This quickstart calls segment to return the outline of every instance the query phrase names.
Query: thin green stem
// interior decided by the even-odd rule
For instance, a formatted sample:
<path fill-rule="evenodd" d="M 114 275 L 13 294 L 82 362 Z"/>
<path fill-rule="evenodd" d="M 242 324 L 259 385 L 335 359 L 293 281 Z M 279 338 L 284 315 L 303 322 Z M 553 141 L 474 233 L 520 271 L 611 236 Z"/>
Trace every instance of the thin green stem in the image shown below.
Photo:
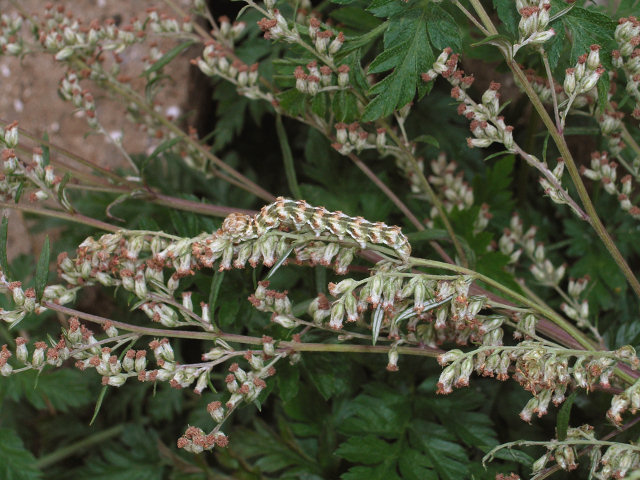
<path fill-rule="evenodd" d="M 43 302 L 44 307 L 70 316 L 74 316 L 84 320 L 102 325 L 109 321 L 116 328 L 149 336 L 158 337 L 198 339 L 212 341 L 219 339 L 234 343 L 257 345 L 263 345 L 262 338 L 233 334 L 163 329 L 143 327 L 109 319 L 80 311 L 49 302 Z M 287 351 L 314 352 L 370 353 L 386 354 L 391 350 L 391 346 L 384 346 L 341 344 L 304 343 L 288 341 L 281 341 L 277 344 L 279 349 Z M 397 347 L 397 353 L 416 356 L 437 357 L 442 351 L 438 349 L 427 347 Z"/>
<path fill-rule="evenodd" d="M 0 202 L 0 208 L 7 208 L 34 214 L 57 218 L 94 227 L 105 231 L 116 232 L 122 229 L 121 228 L 86 216 L 79 213 L 70 213 L 59 211 L 27 206 L 19 204 L 4 202 Z"/>
<path fill-rule="evenodd" d="M 556 127 L 559 131 L 561 128 L 561 122 L 559 114 L 557 97 L 555 88 L 555 84 L 551 70 L 549 62 L 547 53 L 543 46 L 540 46 L 540 49 L 539 49 L 545 69 L 551 93 L 555 119 Z"/>
<path fill-rule="evenodd" d="M 457 0 L 453 0 L 454 5 L 456 5 L 463 13 L 480 31 L 487 36 L 489 36 L 488 30 L 484 28 L 482 24 Z"/>
<path fill-rule="evenodd" d="M 295 168 L 293 156 L 282 120 L 282 116 L 278 113 L 276 116 L 276 130 L 282 152 L 282 156 L 284 165 L 285 173 L 289 189 L 296 199 L 304 199 L 298 183 Z"/>
<path fill-rule="evenodd" d="M 61 461 L 82 451 L 86 450 L 95 445 L 97 445 L 119 435 L 123 432 L 126 425 L 120 424 L 87 437 L 79 441 L 63 447 L 49 454 L 39 458 L 36 462 L 36 468 L 43 470 Z"/>

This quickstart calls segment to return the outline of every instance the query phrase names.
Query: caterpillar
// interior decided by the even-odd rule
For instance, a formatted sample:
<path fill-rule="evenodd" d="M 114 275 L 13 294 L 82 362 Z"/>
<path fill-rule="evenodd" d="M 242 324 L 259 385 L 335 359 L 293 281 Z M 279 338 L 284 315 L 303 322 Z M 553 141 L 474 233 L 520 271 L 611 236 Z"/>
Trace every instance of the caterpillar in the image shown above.
<path fill-rule="evenodd" d="M 411 254 L 411 246 L 407 238 L 398 226 L 389 226 L 382 222 L 371 222 L 361 217 L 351 217 L 339 211 L 332 212 L 323 207 L 315 207 L 302 200 L 297 201 L 278 197 L 275 202 L 263 207 L 259 213 L 253 217 L 246 215 L 234 213 L 226 217 L 220 230 L 234 241 L 242 241 L 259 237 L 273 229 L 292 230 L 297 232 L 312 231 L 318 237 L 323 233 L 329 233 L 336 236 L 341 240 L 348 236 L 357 242 L 361 248 L 365 248 L 367 242 L 386 245 L 394 250 L 398 256 L 405 262 Z"/>

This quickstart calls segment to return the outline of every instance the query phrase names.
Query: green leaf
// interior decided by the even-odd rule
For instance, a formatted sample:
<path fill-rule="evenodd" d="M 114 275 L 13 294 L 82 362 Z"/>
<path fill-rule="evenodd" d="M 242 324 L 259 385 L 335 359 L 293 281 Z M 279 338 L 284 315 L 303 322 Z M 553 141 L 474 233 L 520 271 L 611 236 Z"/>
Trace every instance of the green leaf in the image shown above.
<path fill-rule="evenodd" d="M 162 153 L 170 149 L 175 145 L 182 141 L 182 137 L 175 137 L 164 141 L 157 146 L 152 153 L 144 158 L 143 159 L 139 166 L 141 172 L 144 172 L 147 166 L 156 158 Z"/>
<path fill-rule="evenodd" d="M 440 146 L 438 140 L 434 137 L 430 135 L 423 134 L 413 139 L 414 142 L 419 142 L 426 143 L 435 147 L 436 148 L 440 148 Z"/>
<path fill-rule="evenodd" d="M 518 13 L 514 0 L 493 0 L 494 7 L 495 7 L 499 18 L 503 23 L 508 32 L 514 36 L 518 34 L 518 24 L 521 17 Z"/>
<path fill-rule="evenodd" d="M 213 313 L 215 309 L 221 286 L 224 278 L 225 272 L 216 270 L 216 271 L 211 282 L 210 290 L 208 299 L 208 303 L 211 313 Z"/>
<path fill-rule="evenodd" d="M 0 383 L 0 402 L 5 398 L 18 402 L 25 400 L 37 410 L 44 410 L 48 408 L 53 408 L 61 412 L 67 412 L 74 408 L 88 405 L 92 400 L 92 396 L 88 386 L 91 379 L 77 370 L 61 369 L 40 373 L 32 370 L 4 379 Z"/>
<path fill-rule="evenodd" d="M 534 458 L 524 452 L 519 450 L 509 449 L 501 449 L 491 456 L 494 458 L 516 462 L 529 467 L 533 464 Z"/>
<path fill-rule="evenodd" d="M 48 280 L 50 259 L 50 251 L 48 235 L 45 239 L 36 268 L 35 281 L 36 302 L 40 302 Z"/>
<path fill-rule="evenodd" d="M 296 246 L 291 246 L 278 260 L 271 268 L 266 278 L 267 279 L 271 278 L 278 270 L 283 264 L 291 254 L 295 247 Z"/>
<path fill-rule="evenodd" d="M 43 137 L 43 144 L 41 144 L 43 161 L 43 166 L 45 166 L 49 165 L 50 161 L 49 137 L 47 132 L 44 132 Z"/>
<path fill-rule="evenodd" d="M 285 173 L 290 192 L 291 192 L 295 199 L 303 199 L 298 182 L 295 169 L 293 156 L 282 120 L 282 116 L 277 113 L 276 120 L 276 130 L 282 153 Z M 273 271 L 278 270 L 275 267 Z M 286 259 L 286 256 L 282 257 Z"/>
<path fill-rule="evenodd" d="M 373 312 L 372 317 L 372 344 L 375 345 L 378 339 L 384 317 L 384 311 L 380 304 L 377 309 Z"/>
<path fill-rule="evenodd" d="M 560 409 L 557 416 L 557 423 L 556 428 L 557 436 L 558 440 L 562 441 L 566 439 L 570 418 L 571 409 L 576 396 L 575 390 L 566 400 Z"/>
<path fill-rule="evenodd" d="M 65 206 L 66 209 L 72 213 L 74 213 L 74 209 L 71 205 L 67 197 L 65 189 L 66 185 L 71 178 L 70 172 L 66 172 L 58 187 L 58 200 L 61 204 Z"/>
<path fill-rule="evenodd" d="M 3 480 L 34 480 L 42 478 L 42 473 L 36 466 L 36 460 L 32 453 L 24 447 L 22 440 L 16 434 L 12 429 L 0 428 L 0 478 Z"/>
<path fill-rule="evenodd" d="M 5 276 L 9 276 L 9 266 L 7 256 L 7 246 L 8 224 L 8 217 L 2 216 L 2 221 L 0 225 L 0 268 L 5 275 Z"/>
<path fill-rule="evenodd" d="M 454 437 L 442 426 L 437 424 L 420 420 L 415 420 L 412 424 L 411 428 L 412 434 L 412 444 L 416 447 L 421 447 L 421 450 L 433 466 L 434 469 L 442 480 L 457 480 L 463 478 L 468 478 L 468 473 L 467 464 L 468 460 L 464 448 L 457 444 Z"/>
<path fill-rule="evenodd" d="M 338 122 L 345 122 L 349 123 L 355 120 L 359 114 L 356 97 L 351 91 L 345 90 L 339 90 L 334 96 L 332 102 L 332 111 L 335 117 Z"/>
<path fill-rule="evenodd" d="M 364 436 L 357 436 L 349 438 L 347 441 L 342 443 L 335 453 L 338 456 L 353 463 L 361 463 L 367 465 L 371 465 L 380 463 L 397 455 L 397 445 L 393 445 L 373 435 L 368 435 Z"/>
<path fill-rule="evenodd" d="M 278 367 L 278 375 L 275 377 L 279 388 L 279 394 L 285 404 L 295 398 L 298 394 L 300 386 L 300 376 L 299 367 L 284 363 Z"/>
<path fill-rule="evenodd" d="M 384 79 L 376 84 L 370 89 L 369 93 L 376 96 L 366 107 L 362 117 L 362 121 L 372 121 L 391 114 L 395 109 L 402 107 L 414 99 L 417 88 L 421 81 L 420 74 L 427 71 L 433 63 L 434 58 L 427 33 L 428 12 L 434 5 L 430 3 L 425 7 L 408 7 L 392 17 L 384 37 L 385 50 L 370 64 L 369 73 L 379 73 L 394 69 Z"/>
<path fill-rule="evenodd" d="M 456 51 L 462 51 L 462 42 L 460 34 L 460 29 L 453 17 L 440 6 L 432 3 L 427 10 L 427 17 L 426 21 L 428 34 L 432 44 L 437 50 L 443 50 L 448 47 Z"/>
<path fill-rule="evenodd" d="M 151 74 L 157 72 L 163 68 L 168 64 L 181 53 L 196 42 L 189 40 L 173 48 L 166 53 L 160 58 L 151 66 L 143 72 L 143 75 L 148 77 Z"/>
<path fill-rule="evenodd" d="M 95 480 L 162 480 L 165 468 L 160 460 L 157 447 L 158 438 L 154 432 L 135 425 L 130 425 L 125 429 L 120 441 L 101 446 L 98 454 L 90 458 L 85 467 L 74 471 L 70 478 L 85 478 Z"/>
<path fill-rule="evenodd" d="M 611 68 L 610 56 L 609 52 L 615 48 L 615 43 L 613 39 L 613 35 L 616 27 L 616 22 L 606 15 L 595 11 L 576 6 L 560 19 L 571 33 L 572 42 L 570 56 L 570 63 L 575 63 L 580 55 L 588 53 L 590 45 L 597 44 L 603 47 L 600 52 L 602 64 L 607 68 Z"/>

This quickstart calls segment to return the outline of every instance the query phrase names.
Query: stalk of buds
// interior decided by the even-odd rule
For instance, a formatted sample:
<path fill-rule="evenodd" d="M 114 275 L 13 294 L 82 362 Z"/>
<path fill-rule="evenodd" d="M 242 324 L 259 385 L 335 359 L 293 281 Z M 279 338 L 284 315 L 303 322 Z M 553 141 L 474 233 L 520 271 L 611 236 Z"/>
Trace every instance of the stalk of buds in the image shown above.
<path fill-rule="evenodd" d="M 555 32 L 553 28 L 547 29 L 550 18 L 549 11 L 551 7 L 549 0 L 516 0 L 516 6 L 521 16 L 518 28 L 520 37 L 518 42 L 514 46 L 514 55 L 519 49 L 528 44 L 535 45 L 539 45 L 544 43 L 554 36 Z"/>
<path fill-rule="evenodd" d="M 617 170 L 618 164 L 609 160 L 607 152 L 592 152 L 590 169 L 583 165 L 580 170 L 581 174 L 592 180 L 601 182 L 605 191 L 609 194 L 616 196 L 621 209 L 627 212 L 636 219 L 640 219 L 640 208 L 632 204 L 630 199 L 633 189 L 632 180 L 632 176 L 628 174 L 623 177 L 617 183 Z"/>

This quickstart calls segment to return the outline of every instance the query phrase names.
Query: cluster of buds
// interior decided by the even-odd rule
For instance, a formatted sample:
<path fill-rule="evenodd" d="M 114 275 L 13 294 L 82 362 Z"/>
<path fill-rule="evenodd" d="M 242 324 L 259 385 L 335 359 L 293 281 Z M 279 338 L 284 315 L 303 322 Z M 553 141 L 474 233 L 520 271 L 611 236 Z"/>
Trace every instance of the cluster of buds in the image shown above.
<path fill-rule="evenodd" d="M 451 212 L 455 208 L 460 211 L 467 210 L 473 206 L 474 200 L 473 189 L 464 179 L 464 175 L 462 171 L 457 171 L 457 163 L 454 161 L 448 161 L 445 153 L 441 152 L 436 159 L 433 159 L 430 163 L 432 173 L 428 177 L 429 183 L 439 190 L 443 206 L 447 212 Z M 437 214 L 437 210 L 433 207 L 431 213 L 432 220 Z"/>
<path fill-rule="evenodd" d="M 495 142 L 504 144 L 505 148 L 510 151 L 514 151 L 513 127 L 505 124 L 503 116 L 499 116 L 500 108 L 500 95 L 498 91 L 501 85 L 495 82 L 491 82 L 489 87 L 482 96 L 482 103 L 478 104 L 466 94 L 466 89 L 470 87 L 474 80 L 473 76 L 465 76 L 463 70 L 458 69 L 458 54 L 452 54 L 450 48 L 446 48 L 440 55 L 430 70 L 422 75 L 423 81 L 432 81 L 437 75 L 441 75 L 453 85 L 451 96 L 460 103 L 457 112 L 471 121 L 470 128 L 475 138 L 467 138 L 468 147 L 485 148 Z"/>
<path fill-rule="evenodd" d="M 339 122 L 334 125 L 336 132 L 336 142 L 331 146 L 342 155 L 347 155 L 354 150 L 358 153 L 366 149 L 380 149 L 380 145 L 384 145 L 384 139 L 378 138 L 385 135 L 384 129 L 378 129 L 377 135 L 371 134 L 364 130 L 357 121 L 350 124 Z"/>
<path fill-rule="evenodd" d="M 618 106 L 616 102 L 610 100 L 609 104 L 611 108 L 607 108 L 597 119 L 602 133 L 607 139 L 608 144 L 608 148 L 612 155 L 616 156 L 621 154 L 625 147 L 625 142 L 621 139 L 622 135 L 624 113 L 616 110 Z"/>
<path fill-rule="evenodd" d="M 92 21 L 88 26 L 82 26 L 80 22 L 74 18 L 71 12 L 65 12 L 65 6 L 48 4 L 46 8 L 44 27 L 40 30 L 40 42 L 45 49 L 53 54 L 58 61 L 65 61 L 75 55 L 90 58 L 97 51 L 111 51 L 116 55 L 120 54 L 127 48 L 145 38 L 144 23 L 133 18 L 129 25 L 118 27 L 113 19 L 107 19 L 102 24 L 96 20 Z"/>
<path fill-rule="evenodd" d="M 477 104 L 468 97 L 460 87 L 454 87 L 451 94 L 457 101 L 461 102 L 458 108 L 458 113 L 471 120 L 470 129 L 475 138 L 468 138 L 467 143 L 470 148 L 476 147 L 485 148 L 495 142 L 503 144 L 508 151 L 513 152 L 515 144 L 513 138 L 513 127 L 505 124 L 504 117 L 498 115 L 500 110 L 499 101 L 500 95 L 498 91 L 501 85 L 495 82 L 491 82 L 489 87 L 483 94 L 481 104 Z"/>
<path fill-rule="evenodd" d="M 528 155 L 533 163 L 540 165 L 541 169 L 546 175 L 539 177 L 539 182 L 544 194 L 550 198 L 555 203 L 563 205 L 568 205 L 575 211 L 574 207 L 569 201 L 569 195 L 566 189 L 562 185 L 562 178 L 565 166 L 564 161 L 561 157 L 558 157 L 556 161 L 556 165 L 552 171 L 545 162 L 541 162 L 535 157 L 531 155 Z"/>
<path fill-rule="evenodd" d="M 218 29 L 213 31 L 214 38 L 219 42 L 232 49 L 237 40 L 242 36 L 246 29 L 246 23 L 241 21 L 234 21 L 232 24 L 227 16 L 220 16 L 218 20 Z"/>
<path fill-rule="evenodd" d="M 271 101 L 272 99 L 261 91 L 258 86 L 258 81 L 259 75 L 257 62 L 250 66 L 245 64 L 237 58 L 230 61 L 230 53 L 229 48 L 214 40 L 210 40 L 205 45 L 202 56 L 192 61 L 206 76 L 218 76 L 236 85 L 240 94 L 252 99 L 261 98 Z"/>
<path fill-rule="evenodd" d="M 554 287 L 558 286 L 566 271 L 566 265 L 561 265 L 556 268 L 547 256 L 543 242 L 536 243 L 535 239 L 537 230 L 535 226 L 532 226 L 525 232 L 522 225 L 522 221 L 516 212 L 511 217 L 509 224 L 509 228 L 505 228 L 498 242 L 498 247 L 501 253 L 509 256 L 511 260 L 510 263 L 516 263 L 523 252 L 531 261 L 531 273 L 537 282 L 548 287 Z"/>
<path fill-rule="evenodd" d="M 611 401 L 611 405 L 607 413 L 607 418 L 613 423 L 619 427 L 622 423 L 622 414 L 629 410 L 634 414 L 640 409 L 640 382 L 636 382 L 621 393 L 614 396 Z M 633 349 L 629 345 L 626 350 Z"/>
<path fill-rule="evenodd" d="M 22 337 L 17 337 L 15 341 L 16 343 L 16 351 L 15 358 L 24 366 L 16 371 L 8 361 L 13 355 L 6 345 L 3 345 L 0 354 L 0 375 L 5 377 L 17 372 L 29 369 L 41 370 L 47 365 L 58 367 L 66 360 L 70 357 L 71 353 L 63 337 L 57 343 L 52 341 L 50 348 L 45 342 L 35 342 L 33 352 L 30 358 L 26 339 Z"/>
<path fill-rule="evenodd" d="M 349 87 L 349 75 L 350 67 L 346 65 L 342 65 L 337 68 L 337 86 L 333 84 L 334 80 L 333 72 L 329 66 L 325 65 L 318 68 L 315 60 L 306 65 L 307 71 L 301 66 L 297 66 L 294 71 L 295 85 L 296 89 L 302 93 L 314 96 L 322 92 L 339 90 Z"/>
<path fill-rule="evenodd" d="M 632 182 L 632 178 L 630 174 L 626 175 L 617 184 L 617 170 L 618 164 L 610 160 L 606 151 L 604 152 L 593 152 L 591 155 L 591 168 L 581 167 L 581 174 L 592 180 L 602 182 L 603 188 L 608 194 L 616 196 L 619 202 L 621 209 L 627 212 L 635 218 L 640 218 L 640 208 L 631 204 L 630 197 L 633 189 Z"/>
<path fill-rule="evenodd" d="M 228 444 L 228 438 L 222 431 L 216 431 L 215 433 L 207 434 L 201 429 L 190 425 L 186 430 L 184 434 L 177 440 L 177 447 L 194 454 L 198 454 L 204 451 L 211 451 L 214 447 L 225 448 Z"/>
<path fill-rule="evenodd" d="M 438 393 L 450 393 L 453 387 L 468 386 L 469 375 L 475 370 L 478 375 L 495 377 L 499 380 L 508 380 L 510 367 L 514 372 L 511 377 L 533 395 L 519 414 L 525 422 L 530 422 L 535 413 L 540 417 L 546 414 L 550 403 L 559 406 L 565 399 L 565 393 L 570 384 L 589 390 L 593 390 L 598 382 L 603 388 L 610 388 L 610 378 L 618 361 L 622 361 L 637 369 L 640 362 L 631 346 L 626 346 L 611 352 L 606 352 L 594 357 L 580 356 L 570 365 L 571 355 L 563 353 L 562 349 L 555 349 L 531 340 L 526 340 L 515 346 L 505 347 L 483 347 L 466 353 L 456 349 L 441 354 L 438 359 L 439 363 L 447 366 L 442 372 L 438 385 Z M 630 404 L 631 395 L 626 392 L 615 397 L 608 417 L 615 421 L 621 421 L 620 415 Z"/>
<path fill-rule="evenodd" d="M 280 292 L 268 289 L 270 281 L 260 281 L 256 290 L 248 299 L 253 306 L 258 310 L 272 313 L 271 321 L 280 325 L 286 328 L 293 328 L 299 324 L 296 319 L 292 314 L 292 305 L 287 295 L 288 291 Z"/>
<path fill-rule="evenodd" d="M 301 40 L 297 30 L 289 28 L 287 20 L 283 17 L 279 10 L 274 8 L 272 7 L 268 9 L 268 16 L 261 19 L 257 23 L 260 28 L 264 33 L 264 38 L 270 40 L 282 40 L 289 43 L 295 43 Z"/>
<path fill-rule="evenodd" d="M 26 162 L 20 159 L 11 145 L 18 145 L 18 123 L 14 122 L 5 128 L 4 134 L 0 140 L 9 148 L 2 150 L 2 166 L 0 174 L 0 194 L 7 200 L 18 201 L 21 193 L 26 187 L 34 190 L 29 193 L 29 202 L 43 201 L 52 197 L 60 199 L 64 207 L 70 209 L 71 207 L 66 197 L 64 190 L 60 190 L 62 186 L 62 178 L 54 174 L 54 167 L 46 162 L 41 147 L 34 147 L 31 162 Z"/>
<path fill-rule="evenodd" d="M 329 292 L 337 299 L 331 302 L 321 294 L 310 304 L 308 312 L 316 324 L 321 324 L 328 318 L 328 327 L 334 330 L 342 330 L 344 322 L 362 322 L 367 311 L 373 311 L 371 327 L 375 335 L 384 334 L 391 340 L 409 339 L 433 346 L 450 342 L 465 344 L 469 341 L 484 344 L 501 344 L 502 332 L 500 328 L 502 320 L 486 319 L 477 315 L 487 302 L 485 297 L 469 296 L 470 278 L 460 277 L 453 281 L 442 280 L 437 281 L 426 275 L 416 274 L 408 278 L 395 272 L 386 265 L 380 264 L 373 275 L 362 281 L 349 279 L 329 284 Z"/>
<path fill-rule="evenodd" d="M 16 14 L 10 16 L 4 13 L 0 17 L 0 47 L 3 53 L 16 56 L 21 54 L 24 49 L 22 40 L 19 34 L 22 27 L 23 21 L 22 17 Z"/>
<path fill-rule="evenodd" d="M 595 440 L 594 431 L 593 427 L 589 425 L 583 425 L 580 427 L 567 429 L 566 437 L 562 442 L 554 441 L 550 442 L 547 448 L 547 452 L 533 463 L 532 470 L 533 475 L 540 472 L 545 468 L 549 461 L 554 461 L 561 468 L 566 471 L 570 471 L 575 470 L 578 466 L 576 448 L 572 441 Z"/>
<path fill-rule="evenodd" d="M 570 303 L 563 302 L 560 307 L 567 317 L 575 321 L 578 328 L 590 328 L 597 338 L 601 337 L 589 320 L 589 305 L 586 299 L 581 299 L 582 295 L 589 283 L 590 278 L 588 275 L 577 279 L 570 278 L 568 285 L 567 292 L 569 296 Z"/>
<path fill-rule="evenodd" d="M 147 18 L 145 22 L 151 31 L 156 34 L 168 34 L 189 33 L 193 31 L 193 23 L 191 17 L 185 17 L 180 21 L 164 13 L 159 13 L 157 9 L 153 7 L 147 9 Z"/>
<path fill-rule="evenodd" d="M 228 446 L 228 439 L 220 430 L 223 423 L 235 408 L 243 402 L 250 403 L 255 401 L 267 386 L 265 379 L 275 374 L 274 365 L 283 355 L 273 356 L 273 340 L 269 337 L 263 337 L 263 343 L 264 347 L 262 352 L 246 352 L 245 357 L 251 369 L 246 371 L 234 362 L 229 368 L 229 373 L 225 379 L 226 386 L 230 396 L 226 402 L 214 401 L 207 405 L 207 410 L 216 425 L 207 435 L 203 430 L 192 426 L 187 428 L 184 435 L 177 442 L 178 448 L 182 448 L 193 453 L 200 453 L 205 450 L 210 450 L 215 446 L 222 448 Z"/>
<path fill-rule="evenodd" d="M 634 118 L 640 118 L 640 47 L 640 21 L 634 16 L 626 18 L 621 18 L 615 32 L 615 37 L 619 50 L 614 50 L 612 54 L 614 66 L 624 69 L 626 77 L 626 91 L 635 99 L 636 103 L 633 113 Z"/>
<path fill-rule="evenodd" d="M 563 87 L 565 92 L 569 97 L 570 100 L 567 109 L 571 106 L 573 100 L 576 96 L 587 93 L 593 89 L 604 72 L 605 71 L 600 62 L 599 53 L 600 45 L 591 45 L 589 53 L 581 55 L 578 59 L 575 67 L 567 68 Z"/>
<path fill-rule="evenodd" d="M 640 465 L 640 455 L 632 445 L 620 443 L 609 444 L 603 455 L 595 435 L 594 428 L 589 425 L 584 425 L 574 428 L 568 428 L 564 440 L 551 440 L 547 445 L 547 452 L 533 463 L 532 470 L 533 475 L 542 472 L 550 461 L 554 461 L 562 469 L 568 471 L 574 470 L 578 467 L 576 447 L 580 445 L 588 445 L 590 441 L 594 442 L 589 454 L 591 467 L 591 477 L 600 480 L 605 480 L 626 478 L 627 474 L 638 469 Z"/>
<path fill-rule="evenodd" d="M 548 79 L 540 76 L 532 69 L 526 69 L 524 72 L 528 81 L 542 102 L 546 104 L 551 104 L 553 97 L 553 92 Z M 562 86 L 554 82 L 553 88 L 559 102 L 561 102 L 566 98 Z"/>
<path fill-rule="evenodd" d="M 554 36 L 555 32 L 553 28 L 547 28 L 550 20 L 550 12 L 551 5 L 549 0 L 516 0 L 516 7 L 521 16 L 518 28 L 519 34 L 519 41 L 514 46 L 514 56 L 518 49 L 528 44 L 535 45 L 539 45 L 544 43 Z"/>
<path fill-rule="evenodd" d="M 51 302 L 59 304 L 65 304 L 75 301 L 77 288 L 72 288 L 68 289 L 61 285 L 50 285 L 45 288 L 40 302 L 37 301 L 34 288 L 23 289 L 21 282 L 17 281 L 11 282 L 7 280 L 4 273 L 0 271 L 0 293 L 11 295 L 14 305 L 14 310 L 5 310 L 0 307 L 0 320 L 7 322 L 13 327 L 23 320 L 26 315 L 30 313 L 40 314 L 48 309 L 40 303 Z"/>
<path fill-rule="evenodd" d="M 323 29 L 322 24 L 316 17 L 310 17 L 308 30 L 309 36 L 317 52 L 323 54 L 334 55 L 340 50 L 345 40 L 344 34 L 340 31 L 336 36 L 334 33 L 331 29 Z M 335 37 L 332 41 L 331 39 L 335 35 Z"/>
<path fill-rule="evenodd" d="M 96 105 L 92 94 L 87 90 L 81 88 L 79 80 L 75 72 L 71 71 L 67 71 L 60 83 L 59 92 L 61 97 L 67 101 L 71 102 L 76 109 L 85 117 L 90 128 L 95 129 L 99 127 L 98 121 L 96 115 Z"/>

